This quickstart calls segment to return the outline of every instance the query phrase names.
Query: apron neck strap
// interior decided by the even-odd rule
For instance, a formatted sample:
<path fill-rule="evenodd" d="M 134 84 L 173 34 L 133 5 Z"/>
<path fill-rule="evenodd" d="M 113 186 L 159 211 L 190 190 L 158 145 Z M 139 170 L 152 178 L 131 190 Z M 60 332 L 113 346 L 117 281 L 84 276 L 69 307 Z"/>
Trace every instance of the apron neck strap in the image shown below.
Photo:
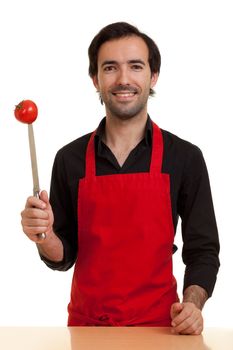
<path fill-rule="evenodd" d="M 162 169 L 163 151 L 163 140 L 162 133 L 159 127 L 153 122 L 152 121 L 153 131 L 152 152 L 151 157 L 150 172 L 153 173 L 161 173 Z"/>
<path fill-rule="evenodd" d="M 95 140 L 96 130 L 93 132 L 92 133 L 90 139 L 87 146 L 86 155 L 86 166 L 85 177 L 91 177 L 96 176 L 96 170 L 95 151 Z"/>
<path fill-rule="evenodd" d="M 161 131 L 159 127 L 153 122 L 152 121 L 153 131 L 152 152 L 151 156 L 150 173 L 161 173 L 162 166 L 163 150 L 163 140 Z M 95 139 L 96 129 L 91 135 L 90 139 L 87 146 L 86 157 L 86 172 L 85 177 L 91 177 L 96 176 L 96 171 L 95 150 Z"/>

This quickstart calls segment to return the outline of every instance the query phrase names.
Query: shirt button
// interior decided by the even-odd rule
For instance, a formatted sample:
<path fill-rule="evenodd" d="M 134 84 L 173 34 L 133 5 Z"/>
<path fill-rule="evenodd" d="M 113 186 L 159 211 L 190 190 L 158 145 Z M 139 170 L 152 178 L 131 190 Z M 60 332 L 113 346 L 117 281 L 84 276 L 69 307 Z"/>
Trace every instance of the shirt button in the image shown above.
<path fill-rule="evenodd" d="M 100 321 L 105 321 L 109 320 L 109 316 L 107 315 L 101 315 L 99 318 Z"/>

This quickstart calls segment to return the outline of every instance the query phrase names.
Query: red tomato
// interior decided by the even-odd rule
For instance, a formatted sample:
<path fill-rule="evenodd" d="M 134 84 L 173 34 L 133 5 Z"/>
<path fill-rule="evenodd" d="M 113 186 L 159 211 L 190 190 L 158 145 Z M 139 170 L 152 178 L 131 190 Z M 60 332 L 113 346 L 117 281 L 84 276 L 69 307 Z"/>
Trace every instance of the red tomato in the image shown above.
<path fill-rule="evenodd" d="M 17 120 L 18 120 L 23 123 L 31 124 L 32 123 L 36 120 L 38 113 L 38 109 L 36 105 L 33 101 L 29 100 L 24 100 L 19 103 L 19 104 L 15 106 L 14 114 Z"/>

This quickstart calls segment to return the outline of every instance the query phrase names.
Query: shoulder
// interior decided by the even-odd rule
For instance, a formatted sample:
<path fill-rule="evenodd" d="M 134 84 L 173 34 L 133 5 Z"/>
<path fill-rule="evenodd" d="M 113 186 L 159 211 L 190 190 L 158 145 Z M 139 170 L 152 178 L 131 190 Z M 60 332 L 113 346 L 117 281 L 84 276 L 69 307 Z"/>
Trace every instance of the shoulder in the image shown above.
<path fill-rule="evenodd" d="M 194 179 L 200 176 L 206 168 L 204 158 L 201 149 L 196 145 L 188 141 L 183 139 L 176 135 L 168 131 L 161 129 L 162 134 L 163 138 L 164 147 L 163 168 L 164 172 L 172 173 L 176 176 L 180 177 L 187 176 L 192 176 Z"/>
<path fill-rule="evenodd" d="M 71 158 L 81 158 L 85 157 L 86 150 L 88 142 L 92 133 L 88 133 L 76 139 L 65 145 L 60 149 L 58 151 L 56 155 L 56 159 L 59 160 L 63 159 L 64 160 L 68 160 Z"/>
<path fill-rule="evenodd" d="M 201 150 L 198 146 L 194 144 L 189 141 L 185 140 L 174 134 L 168 131 L 161 129 L 164 145 L 164 153 L 165 157 L 171 157 L 175 160 L 179 162 L 189 163 L 190 162 L 197 162 L 203 160 L 203 155 Z"/>
<path fill-rule="evenodd" d="M 163 134 L 164 147 L 166 151 L 170 151 L 171 150 L 176 151 L 183 155 L 184 156 L 201 155 L 202 153 L 199 147 L 191 142 L 181 138 L 178 136 L 166 130 L 162 129 L 161 128 L 162 136 Z"/>
<path fill-rule="evenodd" d="M 71 181 L 75 181 L 79 178 L 83 177 L 85 172 L 85 158 L 87 146 L 89 140 L 92 133 L 88 133 L 67 144 L 60 149 L 58 151 L 55 157 L 53 165 L 53 177 L 62 177 Z"/>

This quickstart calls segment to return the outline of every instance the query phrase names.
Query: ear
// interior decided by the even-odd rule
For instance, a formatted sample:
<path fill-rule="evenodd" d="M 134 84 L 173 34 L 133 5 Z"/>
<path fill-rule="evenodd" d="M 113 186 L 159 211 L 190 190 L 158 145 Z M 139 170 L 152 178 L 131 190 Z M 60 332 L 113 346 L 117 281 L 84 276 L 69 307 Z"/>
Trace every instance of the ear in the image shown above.
<path fill-rule="evenodd" d="M 149 87 L 153 88 L 156 84 L 159 76 L 159 73 L 153 73 L 151 77 L 151 86 Z"/>
<path fill-rule="evenodd" d="M 94 85 L 98 92 L 99 88 L 99 87 L 97 75 L 96 75 L 92 77 L 92 80 Z"/>

